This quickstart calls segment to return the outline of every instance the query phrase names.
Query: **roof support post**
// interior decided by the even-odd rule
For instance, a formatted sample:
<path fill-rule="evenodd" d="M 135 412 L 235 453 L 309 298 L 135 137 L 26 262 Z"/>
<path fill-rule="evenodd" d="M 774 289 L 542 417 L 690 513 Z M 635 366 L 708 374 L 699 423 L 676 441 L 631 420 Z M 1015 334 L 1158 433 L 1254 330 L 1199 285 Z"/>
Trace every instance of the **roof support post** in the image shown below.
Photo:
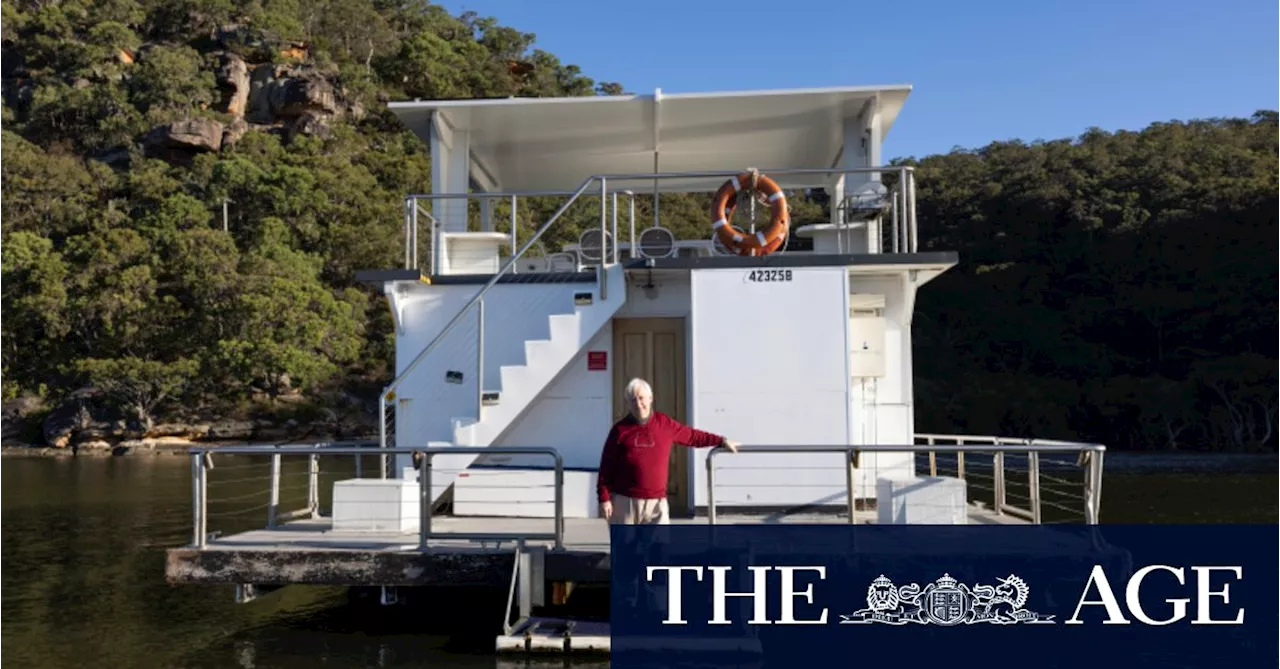
<path fill-rule="evenodd" d="M 432 112 L 430 144 L 431 162 L 432 193 L 466 194 L 470 184 L 470 156 L 468 131 L 454 128 L 442 111 Z M 467 227 L 467 201 L 462 198 L 432 200 L 432 213 L 439 222 L 444 232 L 465 232 Z"/>
<path fill-rule="evenodd" d="M 858 116 L 845 117 L 843 131 L 843 145 L 838 166 L 845 169 L 879 166 L 881 162 L 881 120 L 878 97 L 869 101 Z M 847 237 L 841 232 L 841 251 L 847 253 L 877 253 L 882 251 L 880 219 L 852 225 Z M 843 223 L 844 214 L 840 209 L 846 195 L 854 192 L 863 184 L 880 181 L 880 173 L 852 173 L 838 176 L 831 190 L 831 223 L 838 225 Z"/>

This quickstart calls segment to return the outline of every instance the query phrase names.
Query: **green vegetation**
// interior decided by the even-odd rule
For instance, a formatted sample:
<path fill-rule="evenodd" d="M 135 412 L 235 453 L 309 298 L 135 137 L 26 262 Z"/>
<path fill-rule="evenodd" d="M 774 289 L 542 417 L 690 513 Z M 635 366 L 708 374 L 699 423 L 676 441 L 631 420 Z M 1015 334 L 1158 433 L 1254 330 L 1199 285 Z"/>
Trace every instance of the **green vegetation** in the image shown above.
<path fill-rule="evenodd" d="M 122 417 L 139 431 L 185 410 L 227 416 L 280 406 L 277 397 L 301 395 L 317 410 L 333 406 L 349 395 L 370 396 L 386 381 L 393 354 L 389 313 L 378 296 L 353 282 L 358 269 L 398 266 L 401 255 L 401 197 L 430 189 L 430 166 L 423 144 L 386 113 L 385 102 L 405 98 L 617 95 L 621 84 L 595 81 L 533 46 L 533 36 L 472 14 L 457 17 L 424 2 L 257 0 L 72 0 L 42 3 L 3 1 L 3 374 L 5 398 L 39 394 L 48 407 L 87 384 L 102 390 Z M 1077 141 L 996 145 L 918 160 L 922 246 L 959 251 L 963 264 L 922 291 L 915 325 L 919 429 L 1084 438 L 1132 448 L 1274 449 L 1276 409 L 1276 280 L 1277 120 L 1273 112 L 1249 119 L 1163 124 L 1132 133 L 1089 132 Z M 676 232 L 705 236 L 705 197 L 663 197 L 662 212 L 681 220 Z M 586 199 L 545 242 L 549 248 L 574 238 L 599 209 Z M 547 200 L 522 208 L 520 226 L 531 231 L 557 204 Z M 797 198 L 797 219 L 822 216 L 821 198 Z"/>
<path fill-rule="evenodd" d="M 956 151 L 918 161 L 920 238 L 928 248 L 958 250 L 963 263 L 921 291 L 915 324 L 919 428 L 1009 435 L 1091 439 L 1122 449 L 1275 450 L 1277 407 L 1277 114 L 1259 111 L 1253 118 L 1156 124 L 1140 132 L 1088 132 L 1075 141 L 994 143 L 978 151 Z"/>

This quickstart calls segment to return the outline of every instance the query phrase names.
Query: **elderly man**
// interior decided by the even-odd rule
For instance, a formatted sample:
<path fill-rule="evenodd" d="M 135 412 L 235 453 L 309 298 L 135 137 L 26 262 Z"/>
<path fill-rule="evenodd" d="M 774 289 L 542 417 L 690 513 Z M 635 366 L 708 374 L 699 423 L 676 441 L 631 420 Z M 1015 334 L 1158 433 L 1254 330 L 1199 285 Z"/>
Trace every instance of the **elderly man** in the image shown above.
<path fill-rule="evenodd" d="M 667 489 L 669 457 L 673 442 L 696 448 L 722 446 L 736 453 L 739 443 L 718 435 L 698 430 L 680 423 L 666 414 L 652 411 L 652 388 L 643 379 L 632 379 L 625 388 L 624 393 L 630 414 L 613 425 L 602 450 L 597 487 L 602 516 L 611 523 L 630 524 L 669 524 Z"/>

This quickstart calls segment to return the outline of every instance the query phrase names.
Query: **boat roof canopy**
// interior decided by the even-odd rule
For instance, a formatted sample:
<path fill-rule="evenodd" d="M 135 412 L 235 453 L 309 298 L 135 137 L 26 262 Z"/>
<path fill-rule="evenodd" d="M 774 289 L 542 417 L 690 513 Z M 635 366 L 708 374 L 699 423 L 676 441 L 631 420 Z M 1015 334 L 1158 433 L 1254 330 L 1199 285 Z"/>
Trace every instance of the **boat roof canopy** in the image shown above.
<path fill-rule="evenodd" d="M 592 175 L 604 175 L 743 170 L 753 166 L 762 170 L 823 168 L 837 165 L 844 142 L 846 119 L 854 119 L 878 99 L 880 114 L 880 142 L 886 136 L 911 89 L 908 85 L 758 91 L 632 95 L 615 96 L 407 101 L 389 103 L 390 110 L 424 141 L 430 141 L 433 115 L 446 132 L 466 132 L 472 169 L 483 171 L 501 192 L 573 191 Z M 701 191 L 717 189 L 725 177 L 706 179 L 661 180 L 658 187 L 664 191 Z M 775 177 L 786 188 L 822 187 L 831 181 L 823 174 Z M 610 184 L 610 190 L 632 189 L 640 193 L 653 191 L 653 180 Z"/>

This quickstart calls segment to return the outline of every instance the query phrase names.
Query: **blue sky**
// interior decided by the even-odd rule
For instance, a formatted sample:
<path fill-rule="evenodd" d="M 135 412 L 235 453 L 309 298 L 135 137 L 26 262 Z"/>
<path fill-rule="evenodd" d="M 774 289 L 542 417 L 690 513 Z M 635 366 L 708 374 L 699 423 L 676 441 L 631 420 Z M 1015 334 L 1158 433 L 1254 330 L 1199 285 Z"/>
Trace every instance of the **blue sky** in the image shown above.
<path fill-rule="evenodd" d="M 635 93 L 684 92 L 911 83 L 914 89 L 884 146 L 885 159 L 979 147 L 995 140 L 1076 137 L 1090 127 L 1139 130 L 1152 122 L 1221 116 L 1243 116 L 1280 106 L 1277 28 L 1280 18 L 1275 0 L 1063 2 L 1016 0 L 1001 2 L 872 2 L 828 0 L 804 2 L 657 0 L 633 3 L 603 0 L 450 0 L 440 3 L 455 15 L 467 9 L 538 37 L 535 44 L 598 81 L 617 81 Z"/>

